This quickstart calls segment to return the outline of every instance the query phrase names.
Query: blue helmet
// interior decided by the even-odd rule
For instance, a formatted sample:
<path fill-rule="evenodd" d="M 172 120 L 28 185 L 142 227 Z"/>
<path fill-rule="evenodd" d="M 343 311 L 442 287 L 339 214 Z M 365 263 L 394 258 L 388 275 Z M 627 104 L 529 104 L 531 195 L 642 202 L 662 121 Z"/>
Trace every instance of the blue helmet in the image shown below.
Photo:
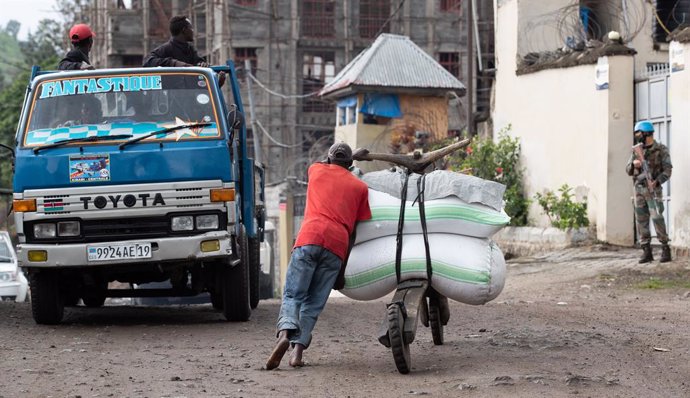
<path fill-rule="evenodd" d="M 646 120 L 644 121 L 640 121 L 635 124 L 634 128 L 634 132 L 640 131 L 642 132 L 649 133 L 653 133 L 654 131 L 654 127 L 653 125 L 650 121 Z"/>

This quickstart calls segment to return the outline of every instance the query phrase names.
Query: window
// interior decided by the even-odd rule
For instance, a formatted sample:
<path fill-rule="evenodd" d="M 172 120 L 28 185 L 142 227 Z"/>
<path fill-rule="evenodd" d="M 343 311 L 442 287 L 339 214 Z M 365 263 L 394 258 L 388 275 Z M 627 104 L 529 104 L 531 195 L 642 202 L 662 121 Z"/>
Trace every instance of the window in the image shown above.
<path fill-rule="evenodd" d="M 378 33 L 388 33 L 390 30 L 390 21 L 388 21 L 391 11 L 390 0 L 360 0 L 359 33 L 361 38 L 375 38 Z"/>
<path fill-rule="evenodd" d="M 245 60 L 250 60 L 251 64 L 251 74 L 256 75 L 258 65 L 258 61 L 256 53 L 257 48 L 241 48 L 237 47 L 239 48 L 234 48 L 235 55 L 234 60 L 236 68 L 240 68 L 244 69 Z M 243 76 L 243 74 L 240 75 Z"/>
<path fill-rule="evenodd" d="M 334 52 L 324 52 L 322 53 L 305 53 L 303 57 L 303 93 L 307 94 L 315 92 L 321 89 L 325 84 L 331 82 L 335 75 Z M 327 112 L 331 111 L 331 105 L 315 96 L 305 97 L 303 103 L 303 112 Z"/>
<path fill-rule="evenodd" d="M 460 13 L 461 11 L 461 0 L 441 0 L 440 5 L 440 7 L 441 11 L 445 12 L 449 12 Z"/>
<path fill-rule="evenodd" d="M 302 36 L 312 38 L 331 38 L 335 37 L 335 0 L 303 0 L 302 5 L 301 22 Z"/>
<path fill-rule="evenodd" d="M 455 52 L 443 52 L 439 54 L 439 63 L 455 77 L 459 77 L 460 73 L 459 54 Z"/>
<path fill-rule="evenodd" d="M 351 95 L 353 96 L 346 97 L 339 100 L 337 104 L 337 112 L 336 114 L 337 126 L 340 126 L 352 124 L 357 124 L 357 114 L 356 110 L 358 101 L 356 95 Z"/>
<path fill-rule="evenodd" d="M 257 5 L 257 0 L 236 0 L 236 4 L 242 6 L 252 6 L 252 7 Z"/>

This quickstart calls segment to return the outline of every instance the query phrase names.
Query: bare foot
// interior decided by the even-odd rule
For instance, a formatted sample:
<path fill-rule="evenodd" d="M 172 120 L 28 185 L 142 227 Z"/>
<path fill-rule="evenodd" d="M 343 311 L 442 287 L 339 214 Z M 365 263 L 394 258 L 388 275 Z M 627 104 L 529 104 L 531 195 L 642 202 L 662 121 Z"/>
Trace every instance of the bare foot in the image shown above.
<path fill-rule="evenodd" d="M 289 365 L 293 367 L 300 367 L 304 366 L 304 363 L 302 359 L 303 349 L 304 351 L 304 346 L 300 344 L 295 344 L 295 345 L 290 357 Z"/>
<path fill-rule="evenodd" d="M 287 335 L 287 330 L 281 330 L 277 341 L 273 351 L 267 361 L 265 366 L 267 370 L 271 370 L 276 368 L 279 366 L 282 359 L 290 344 Z"/>

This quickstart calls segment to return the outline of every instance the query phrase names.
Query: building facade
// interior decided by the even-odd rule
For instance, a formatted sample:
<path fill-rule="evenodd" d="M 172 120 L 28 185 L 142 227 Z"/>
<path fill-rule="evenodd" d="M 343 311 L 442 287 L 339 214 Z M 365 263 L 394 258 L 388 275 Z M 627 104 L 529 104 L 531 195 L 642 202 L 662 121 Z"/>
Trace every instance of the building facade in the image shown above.
<path fill-rule="evenodd" d="M 407 36 L 460 80 L 467 83 L 469 97 L 451 104 L 448 130 L 459 131 L 467 126 L 467 108 L 471 105 L 473 119 L 481 121 L 487 119 L 493 72 L 493 7 L 489 2 L 450 0 L 202 0 L 92 0 L 83 19 L 91 23 L 97 35 L 92 58 L 98 67 L 140 66 L 143 56 L 168 39 L 168 19 L 174 15 L 187 15 L 194 25 L 196 36 L 195 47 L 212 63 L 217 64 L 231 58 L 242 70 L 247 59 L 251 65 L 251 99 L 256 120 L 247 119 L 250 136 L 256 137 L 262 150 L 256 155 L 267 167 L 269 183 L 277 183 L 303 174 L 308 164 L 322 155 L 321 150 L 331 142 L 336 119 L 336 105 L 314 95 L 358 54 L 369 46 L 380 33 L 393 33 Z M 240 69 L 245 108 L 249 114 L 248 76 Z M 474 3 L 475 11 L 470 19 L 469 7 Z M 468 53 L 468 39 L 473 45 Z"/>

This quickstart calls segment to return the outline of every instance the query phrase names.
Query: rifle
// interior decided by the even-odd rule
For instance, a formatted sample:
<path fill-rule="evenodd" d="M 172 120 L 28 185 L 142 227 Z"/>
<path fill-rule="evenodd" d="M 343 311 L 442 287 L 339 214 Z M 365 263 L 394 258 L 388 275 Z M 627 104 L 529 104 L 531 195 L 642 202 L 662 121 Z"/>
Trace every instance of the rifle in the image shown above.
<path fill-rule="evenodd" d="M 654 181 L 651 175 L 648 164 L 644 156 L 643 144 L 641 143 L 632 147 L 633 152 L 637 158 L 641 163 L 642 174 L 637 177 L 638 179 L 644 177 L 646 180 L 646 189 L 644 195 L 650 211 L 650 215 L 655 216 L 658 214 L 658 209 L 656 200 L 654 192 Z"/>

